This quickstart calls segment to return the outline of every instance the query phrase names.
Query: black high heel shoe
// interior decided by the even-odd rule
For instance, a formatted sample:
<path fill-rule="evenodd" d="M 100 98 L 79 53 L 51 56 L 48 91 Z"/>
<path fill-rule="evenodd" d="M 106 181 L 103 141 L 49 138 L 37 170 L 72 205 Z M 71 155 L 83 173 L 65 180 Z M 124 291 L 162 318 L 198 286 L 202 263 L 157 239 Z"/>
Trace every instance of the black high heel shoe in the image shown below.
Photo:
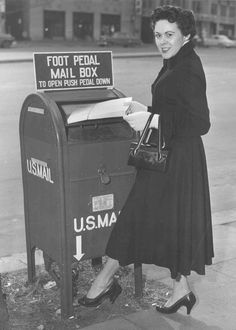
<path fill-rule="evenodd" d="M 186 306 L 188 316 L 190 313 L 192 308 L 196 302 L 196 298 L 192 291 L 191 291 L 176 302 L 171 306 L 170 307 L 160 306 L 156 306 L 156 310 L 159 312 L 166 314 L 169 314 L 177 312 L 180 307 L 185 306 Z"/>
<path fill-rule="evenodd" d="M 122 291 L 123 290 L 115 278 L 110 285 L 96 297 L 94 298 L 88 298 L 86 295 L 81 298 L 78 299 L 78 304 L 87 307 L 96 307 L 100 305 L 104 300 L 109 298 L 111 303 L 113 304 L 114 303 L 116 299 Z"/>

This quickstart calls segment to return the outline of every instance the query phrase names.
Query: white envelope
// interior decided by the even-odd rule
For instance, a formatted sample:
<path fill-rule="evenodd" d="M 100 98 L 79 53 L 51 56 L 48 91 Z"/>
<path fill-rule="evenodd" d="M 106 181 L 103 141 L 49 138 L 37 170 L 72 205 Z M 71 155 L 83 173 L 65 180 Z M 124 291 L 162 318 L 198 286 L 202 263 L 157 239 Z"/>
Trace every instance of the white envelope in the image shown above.
<path fill-rule="evenodd" d="M 70 124 L 82 121 L 96 119 L 116 117 L 123 117 L 126 111 L 130 105 L 132 101 L 132 97 L 126 97 L 122 98 L 116 99 L 100 102 L 84 104 L 63 105 L 63 109 L 67 116 L 67 123 Z"/>

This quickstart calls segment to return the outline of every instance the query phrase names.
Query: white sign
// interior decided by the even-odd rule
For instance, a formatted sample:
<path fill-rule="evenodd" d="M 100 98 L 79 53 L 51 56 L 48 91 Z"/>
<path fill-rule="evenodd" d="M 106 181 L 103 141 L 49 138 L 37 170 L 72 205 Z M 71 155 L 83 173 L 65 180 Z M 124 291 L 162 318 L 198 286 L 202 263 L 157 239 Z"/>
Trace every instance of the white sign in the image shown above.
<path fill-rule="evenodd" d="M 51 170 L 48 166 L 46 162 L 31 157 L 31 159 L 26 159 L 27 165 L 27 172 L 35 176 L 52 184 L 55 182 L 52 179 Z"/>
<path fill-rule="evenodd" d="M 117 217 L 115 213 L 115 212 L 110 213 L 112 214 L 106 213 L 103 215 L 99 214 L 95 215 L 89 215 L 85 217 L 81 217 L 80 219 L 74 218 L 74 230 L 76 233 L 80 233 L 85 231 L 89 231 L 102 228 L 111 227 L 117 221 Z"/>
<path fill-rule="evenodd" d="M 113 87 L 112 58 L 112 53 L 109 51 L 93 51 L 89 52 L 74 52 L 34 53 L 34 61 L 36 84 L 36 90 L 51 90 L 97 88 L 102 88 Z"/>
<path fill-rule="evenodd" d="M 82 253 L 82 237 L 80 236 L 76 236 L 76 254 L 74 256 L 79 262 L 81 259 L 85 254 L 86 253 Z"/>

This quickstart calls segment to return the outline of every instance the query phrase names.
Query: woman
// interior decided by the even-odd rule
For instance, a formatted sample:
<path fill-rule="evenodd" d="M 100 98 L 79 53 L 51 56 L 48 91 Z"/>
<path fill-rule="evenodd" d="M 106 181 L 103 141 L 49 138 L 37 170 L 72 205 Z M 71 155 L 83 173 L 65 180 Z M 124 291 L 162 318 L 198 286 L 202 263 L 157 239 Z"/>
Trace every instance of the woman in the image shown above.
<path fill-rule="evenodd" d="M 186 306 L 188 315 L 197 300 L 188 283 L 187 277 L 193 270 L 201 275 L 205 275 L 205 266 L 212 263 L 213 252 L 212 229 L 209 190 L 205 155 L 201 135 L 206 134 L 210 128 L 209 113 L 206 95 L 206 84 L 205 77 L 201 62 L 193 47 L 192 39 L 195 34 L 195 20 L 191 11 L 171 6 L 164 6 L 156 9 L 152 15 L 152 22 L 156 45 L 164 60 L 163 66 L 152 86 L 152 107 L 143 107 L 137 102 L 133 102 L 130 113 L 123 118 L 136 130 L 142 131 L 151 112 L 155 114 L 150 125 L 154 130 L 158 128 L 159 118 L 161 123 L 166 147 L 170 150 L 168 168 L 165 173 L 145 170 L 138 170 L 134 185 L 114 227 L 107 246 L 106 252 L 109 258 L 105 266 L 94 282 L 86 296 L 80 299 L 79 303 L 85 306 L 98 306 L 104 299 L 108 298 L 113 302 L 121 291 L 121 286 L 112 278 L 120 265 L 124 266 L 133 263 L 146 263 L 168 268 L 173 280 L 173 294 L 165 304 L 156 308 L 160 313 L 174 313 L 182 306 Z"/>

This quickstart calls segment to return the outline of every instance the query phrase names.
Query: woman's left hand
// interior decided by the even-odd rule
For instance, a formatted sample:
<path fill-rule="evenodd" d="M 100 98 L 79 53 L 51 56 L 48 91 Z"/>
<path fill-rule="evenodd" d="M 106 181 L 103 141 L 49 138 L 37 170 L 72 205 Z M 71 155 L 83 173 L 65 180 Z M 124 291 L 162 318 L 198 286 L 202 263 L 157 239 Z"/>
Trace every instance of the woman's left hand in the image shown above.
<path fill-rule="evenodd" d="M 123 119 L 136 131 L 142 131 L 144 128 L 148 119 L 151 114 L 152 113 L 148 112 L 140 111 L 142 112 L 138 112 L 132 113 L 128 115 L 123 116 Z"/>

